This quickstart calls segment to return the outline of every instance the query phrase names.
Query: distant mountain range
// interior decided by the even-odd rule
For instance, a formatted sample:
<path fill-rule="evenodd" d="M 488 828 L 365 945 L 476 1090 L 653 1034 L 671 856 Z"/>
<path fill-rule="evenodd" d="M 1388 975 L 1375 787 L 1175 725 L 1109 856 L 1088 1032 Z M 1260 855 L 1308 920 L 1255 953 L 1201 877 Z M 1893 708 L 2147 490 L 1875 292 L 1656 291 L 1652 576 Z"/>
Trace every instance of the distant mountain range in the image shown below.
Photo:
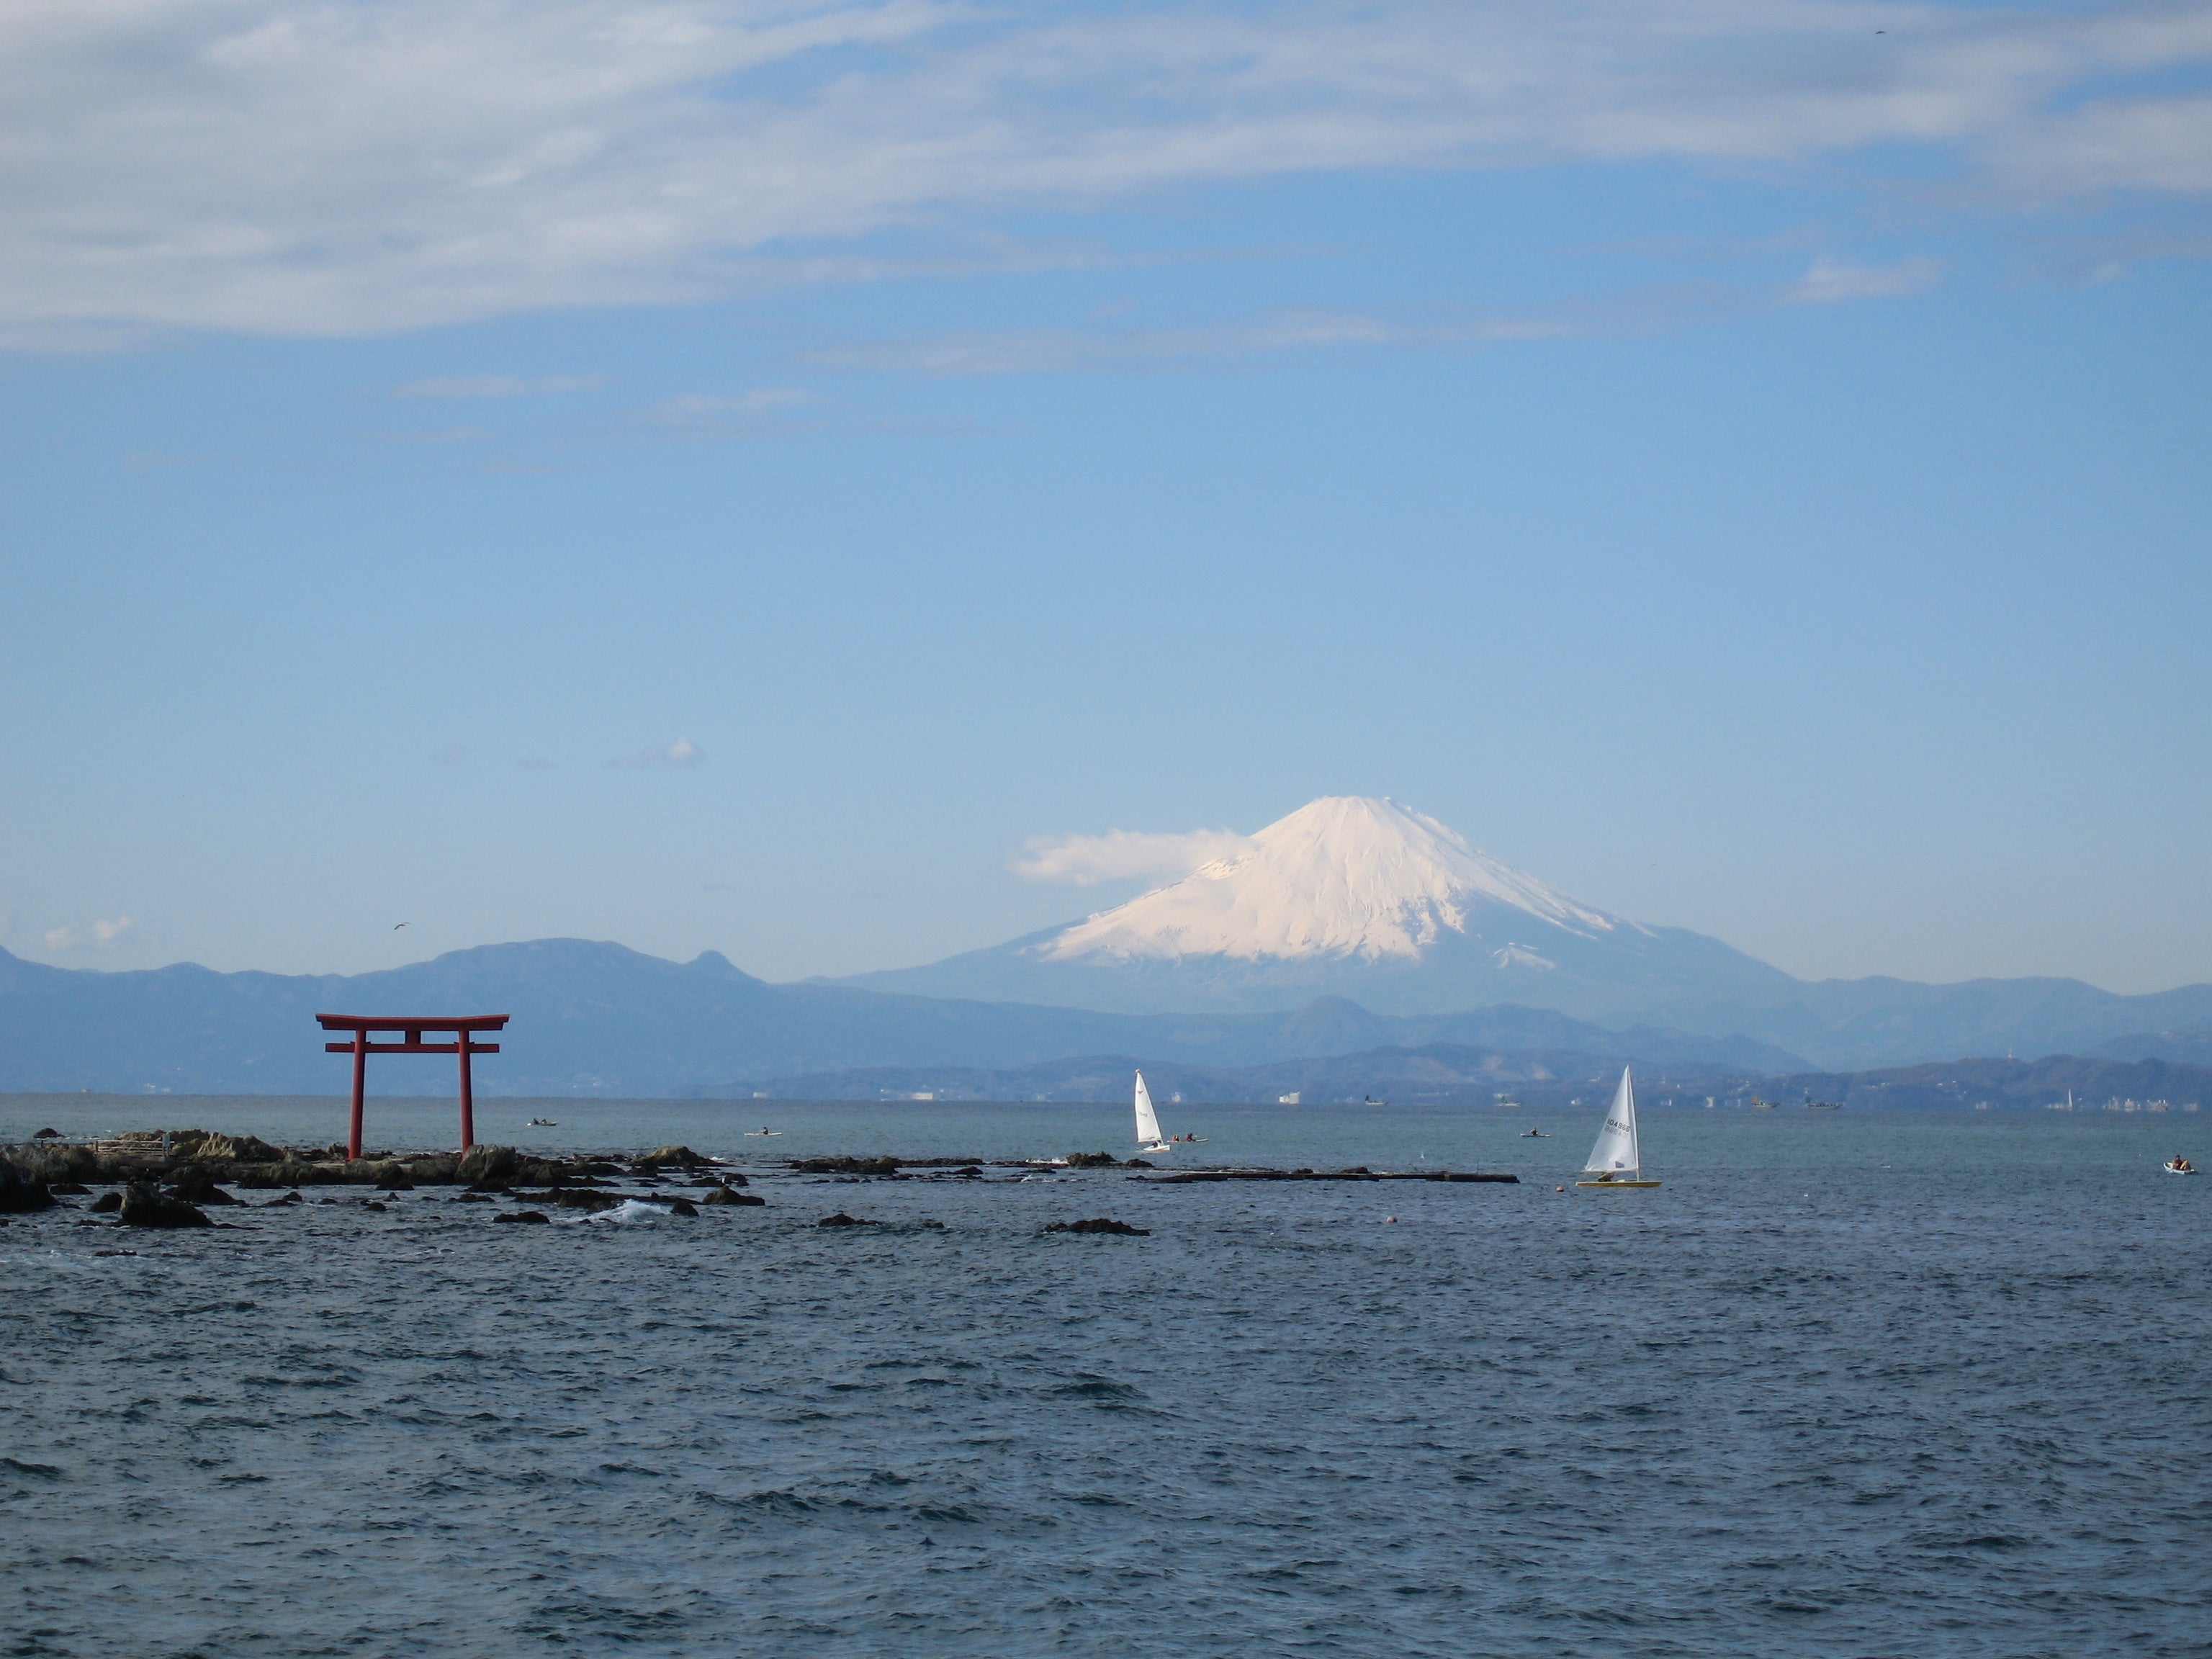
<path fill-rule="evenodd" d="M 59 969 L 0 953 L 0 1091 L 339 1092 L 349 1085 L 348 1061 L 325 1054 L 315 1013 L 509 1012 L 501 1054 L 477 1065 L 477 1088 L 487 1094 L 657 1096 L 803 1073 L 894 1064 L 1012 1067 L 1073 1054 L 1129 1051 L 1196 1064 L 1233 1066 L 1437 1040 L 1507 1047 L 1568 1047 L 1661 1063 L 1688 1060 L 1768 1071 L 1802 1065 L 1797 1056 L 1745 1038 L 1692 1037 L 1652 1026 L 1615 1032 L 1549 1011 L 1505 1006 L 1447 1015 L 1387 1018 L 1332 998 L 1275 1013 L 1139 1016 L 900 995 L 836 986 L 765 984 L 711 951 L 682 965 L 604 942 L 550 940 L 474 948 L 401 969 L 350 976 L 221 973 L 191 965 L 118 974 Z M 390 1092 L 442 1092 L 453 1087 L 452 1068 L 441 1060 L 392 1057 L 371 1062 L 370 1086 Z"/>
<path fill-rule="evenodd" d="M 1889 978 L 1804 982 L 1703 934 L 1637 924 L 1567 896 L 1473 847 L 1441 823 L 1385 799 L 1323 798 L 1248 837 L 1243 850 L 1134 900 L 1080 921 L 921 967 L 861 975 L 839 981 L 852 988 L 1127 1012 L 1280 1009 L 1330 995 L 1399 1015 L 1510 1003 L 1555 1011 L 1609 1028 L 1639 1023 L 1705 1036 L 1743 1035 L 1832 1066 L 1869 1066 L 1982 1054 L 2132 1051 L 2146 1042 L 2205 1041 L 2212 1031 L 2212 984 L 2129 997 L 2063 979 L 1983 980 L 1935 986 Z"/>
<path fill-rule="evenodd" d="M 1100 1054 L 1230 1072 L 1439 1046 L 1485 1051 L 1470 1078 L 1602 1060 L 1747 1076 L 1902 1065 L 1976 1055 L 2078 1054 L 2112 1060 L 2212 1060 L 2212 985 L 2124 998 L 2069 979 L 1985 980 L 1940 987 L 1885 978 L 1806 983 L 1698 933 L 1640 926 L 1571 899 L 1474 848 L 1441 823 L 1389 801 L 1343 797 L 1312 802 L 1185 878 L 1078 923 L 932 965 L 833 981 L 766 984 L 711 951 L 681 965 L 605 943 L 559 939 L 483 946 L 396 969 L 350 976 L 218 973 L 191 964 L 113 974 L 34 965 L 0 951 L 0 1091 L 322 1092 L 346 1086 L 346 1062 L 323 1054 L 314 1013 L 512 1013 L 504 1053 L 478 1070 L 489 1094 L 637 1096 L 726 1091 L 873 1068 L 951 1067 L 996 1074 Z M 372 1065 L 372 1088 L 442 1092 L 452 1083 L 436 1061 L 394 1058 Z"/>
<path fill-rule="evenodd" d="M 996 1071 L 943 1066 L 853 1069 L 764 1080 L 759 1091 L 778 1099 L 842 1100 L 916 1099 L 1128 1103 L 1134 1069 L 1141 1065 L 1156 1101 L 1198 1104 L 1274 1103 L 1294 1093 L 1301 1107 L 1359 1107 L 1370 1099 L 1401 1105 L 1493 1106 L 1504 1096 L 1533 1108 L 1593 1103 L 1605 1097 L 1620 1074 L 1620 1058 L 1566 1049 L 1503 1051 L 1465 1045 L 1436 1043 L 1237 1067 L 1182 1064 L 1127 1054 L 1086 1056 Z M 1747 1105 L 1754 1097 L 1794 1110 L 1811 1101 L 1861 1109 L 2040 1109 L 2073 1098 L 2076 1110 L 2171 1110 L 2186 1121 L 2191 1109 L 2212 1108 L 2212 1068 L 2156 1060 L 2121 1061 L 2059 1055 L 2035 1061 L 1975 1060 L 1847 1073 L 1760 1074 L 1694 1064 L 1639 1067 L 1638 1093 L 1646 1104 Z M 750 1091 L 703 1091 L 710 1097 Z"/>

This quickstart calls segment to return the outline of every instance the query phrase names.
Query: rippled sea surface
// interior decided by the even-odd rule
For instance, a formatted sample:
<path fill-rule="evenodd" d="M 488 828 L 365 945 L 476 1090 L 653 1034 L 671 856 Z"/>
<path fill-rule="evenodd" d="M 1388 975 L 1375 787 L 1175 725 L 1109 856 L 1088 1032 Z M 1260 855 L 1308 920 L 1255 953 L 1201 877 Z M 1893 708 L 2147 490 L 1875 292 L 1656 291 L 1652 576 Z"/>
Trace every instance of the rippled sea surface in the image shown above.
<path fill-rule="evenodd" d="M 635 1150 L 672 1140 L 746 1160 L 768 1206 L 505 1225 L 447 1192 L 220 1213 L 234 1231 L 130 1234 L 59 1210 L 0 1228 L 0 1561 L 9 1597 L 4 1651 L 22 1655 L 2041 1655 L 2212 1653 L 2212 1321 L 2204 1291 L 2211 1178 L 2163 1176 L 2171 1151 L 2212 1165 L 2206 1118 L 1646 1110 L 1653 1192 L 1563 1192 L 1597 1117 L 1502 1112 L 1170 1111 L 1208 1139 L 1176 1162 L 1517 1169 L 1524 1184 L 1143 1185 L 1119 1171 L 843 1183 L 769 1173 L 775 1158 L 817 1151 L 994 1157 L 1127 1148 L 1127 1114 L 1085 1108 L 573 1103 L 531 1106 L 562 1127 L 528 1130 L 525 1103 L 484 1102 L 479 1139 Z M 342 1102 L 35 1102 L 0 1098 L 0 1136 L 186 1123 L 325 1142 L 341 1131 Z M 451 1141 L 450 1105 L 373 1102 L 370 1135 L 398 1146 Z M 1151 1230 L 1149 1238 L 1044 1235 L 1046 1223 L 1106 1214 Z M 820 1230 L 840 1209 L 888 1225 Z"/>

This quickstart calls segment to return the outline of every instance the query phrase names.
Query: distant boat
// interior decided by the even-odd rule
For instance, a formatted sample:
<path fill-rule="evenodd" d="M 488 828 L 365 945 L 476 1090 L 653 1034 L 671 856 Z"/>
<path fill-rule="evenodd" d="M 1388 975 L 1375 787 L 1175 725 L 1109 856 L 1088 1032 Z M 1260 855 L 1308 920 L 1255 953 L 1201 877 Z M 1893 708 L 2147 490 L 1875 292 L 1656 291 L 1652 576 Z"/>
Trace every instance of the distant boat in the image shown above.
<path fill-rule="evenodd" d="M 780 1136 L 782 1132 L 775 1131 L 763 1125 L 760 1130 L 743 1132 L 746 1137 L 763 1137 Z"/>
<path fill-rule="evenodd" d="M 1387 1107 L 1389 1103 L 1386 1100 L 1379 1100 L 1370 1096 L 1366 1096 L 1363 1101 L 1363 1104 L 1369 1107 Z"/>
<path fill-rule="evenodd" d="M 1635 1104 L 1630 1069 L 1625 1066 L 1620 1085 L 1585 1166 L 1577 1187 L 1657 1188 L 1659 1181 L 1642 1179 Z"/>
<path fill-rule="evenodd" d="M 533 1118 L 529 1120 L 527 1127 L 559 1127 L 556 1121 L 542 1118 Z"/>
<path fill-rule="evenodd" d="M 1141 1071 L 1135 1073 L 1133 1100 L 1136 1136 L 1139 1152 L 1164 1153 L 1172 1151 L 1172 1146 L 1163 1136 L 1155 1109 Z"/>
<path fill-rule="evenodd" d="M 2161 1167 L 2166 1172 L 2179 1175 L 2191 1175 L 2197 1172 L 2192 1163 L 2185 1156 L 2177 1155 L 2165 1162 Z"/>
<path fill-rule="evenodd" d="M 1520 1138 L 1548 1138 L 1547 1133 L 1534 1127 L 1523 1133 Z"/>

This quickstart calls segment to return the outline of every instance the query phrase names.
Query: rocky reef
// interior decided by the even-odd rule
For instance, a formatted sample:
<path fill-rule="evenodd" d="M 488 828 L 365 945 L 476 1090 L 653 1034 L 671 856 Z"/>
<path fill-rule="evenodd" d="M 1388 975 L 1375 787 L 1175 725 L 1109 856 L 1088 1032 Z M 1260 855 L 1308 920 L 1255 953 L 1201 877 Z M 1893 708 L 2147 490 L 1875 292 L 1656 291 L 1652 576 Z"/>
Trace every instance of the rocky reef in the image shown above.
<path fill-rule="evenodd" d="M 765 1207 L 769 1200 L 747 1189 L 752 1178 L 679 1144 L 625 1157 L 527 1155 L 511 1146 L 483 1145 L 463 1152 L 375 1153 L 349 1161 L 343 1146 L 283 1147 L 253 1136 L 191 1128 L 135 1132 L 95 1141 L 71 1141 L 46 1131 L 18 1146 L 0 1146 L 0 1220 L 65 1207 L 85 1207 L 124 1226 L 150 1229 L 224 1228 L 208 1211 L 294 1206 L 307 1202 L 302 1188 L 359 1188 L 354 1205 L 370 1212 L 388 1208 L 378 1197 L 428 1188 L 459 1188 L 461 1203 L 513 1205 L 493 1218 L 527 1224 L 646 1204 L 676 1217 L 697 1218 L 704 1208 Z M 1167 1186 L 1253 1181 L 1516 1182 L 1516 1175 L 1424 1169 L 1407 1171 L 1220 1167 L 1170 1170 L 1097 1151 L 1050 1159 L 910 1158 L 888 1155 L 791 1157 L 754 1175 L 817 1185 L 932 1181 L 1017 1182 L 1082 1171 L 1121 1171 L 1124 1179 Z M 1105 1218 L 1052 1223 L 1046 1232 L 1146 1236 L 1146 1231 Z M 936 1228 L 940 1223 L 879 1223 L 840 1211 L 816 1224 L 825 1228 Z M 283 1195 L 265 1201 L 239 1195 L 271 1189 Z"/>

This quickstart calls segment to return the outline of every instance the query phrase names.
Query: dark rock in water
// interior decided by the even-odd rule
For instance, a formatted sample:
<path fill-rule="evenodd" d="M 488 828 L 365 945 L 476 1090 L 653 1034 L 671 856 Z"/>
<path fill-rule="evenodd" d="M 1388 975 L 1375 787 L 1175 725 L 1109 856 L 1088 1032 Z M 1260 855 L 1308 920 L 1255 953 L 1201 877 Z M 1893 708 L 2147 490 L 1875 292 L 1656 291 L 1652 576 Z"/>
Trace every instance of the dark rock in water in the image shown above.
<path fill-rule="evenodd" d="M 758 1196 L 737 1192 L 727 1187 L 716 1187 L 709 1191 L 700 1202 L 710 1206 L 765 1206 L 765 1200 Z"/>
<path fill-rule="evenodd" d="M 471 1191 L 463 1194 L 458 1201 L 464 1203 L 489 1203 L 494 1201 L 492 1194 Z"/>
<path fill-rule="evenodd" d="M 389 1207 L 380 1201 L 374 1200 L 362 1200 L 361 1207 L 365 1210 L 378 1212 L 386 1212 Z"/>
<path fill-rule="evenodd" d="M 681 1198 L 676 1198 L 667 1206 L 671 1215 L 695 1217 L 698 1214 L 697 1209 L 689 1201 Z"/>
<path fill-rule="evenodd" d="M 0 1213 L 27 1213 L 52 1207 L 56 1201 L 43 1182 L 27 1178 L 4 1159 L 0 1159 Z"/>
<path fill-rule="evenodd" d="M 817 1226 L 826 1228 L 838 1227 L 870 1226 L 881 1224 L 872 1220 L 854 1217 L 841 1212 L 818 1221 Z"/>
<path fill-rule="evenodd" d="M 742 1188 L 750 1185 L 749 1178 L 741 1173 L 727 1172 L 720 1177 L 720 1184 L 726 1187 Z"/>
<path fill-rule="evenodd" d="M 260 1207 L 275 1207 L 297 1206 L 304 1204 L 305 1200 L 301 1194 L 295 1190 L 293 1190 Z"/>
<path fill-rule="evenodd" d="M 1139 1157 L 1132 1157 L 1122 1164 L 1121 1167 L 1139 1170 L 1150 1170 L 1158 1167 L 1149 1161 Z"/>
<path fill-rule="evenodd" d="M 559 1189 L 556 1201 L 559 1206 L 567 1209 L 581 1209 L 589 1213 L 599 1213 L 618 1207 L 628 1200 L 623 1195 L 588 1189 Z"/>
<path fill-rule="evenodd" d="M 283 1150 L 250 1134 L 234 1136 L 209 1132 L 188 1154 L 193 1159 L 254 1164 L 273 1164 L 286 1161 L 287 1155 Z"/>
<path fill-rule="evenodd" d="M 189 1201 L 163 1194 L 152 1182 L 134 1182 L 125 1190 L 119 1207 L 119 1220 L 123 1225 L 167 1229 L 210 1227 L 214 1224 L 204 1212 Z"/>
<path fill-rule="evenodd" d="M 99 1197 L 89 1207 L 91 1213 L 111 1213 L 119 1211 L 122 1206 L 123 1198 L 120 1193 L 112 1191 Z"/>
<path fill-rule="evenodd" d="M 521 1160 L 515 1148 L 503 1146 L 477 1145 L 461 1155 L 455 1165 L 452 1178 L 459 1184 L 480 1186 L 511 1179 L 516 1175 Z"/>
<path fill-rule="evenodd" d="M 898 1173 L 902 1160 L 888 1156 L 867 1158 L 842 1156 L 795 1160 L 791 1167 L 799 1173 L 890 1176 Z"/>
<path fill-rule="evenodd" d="M 1109 1153 L 1102 1151 L 1096 1152 L 1071 1154 L 1066 1161 L 1069 1168 L 1105 1168 L 1118 1167 L 1118 1161 Z"/>
<path fill-rule="evenodd" d="M 188 1166 L 176 1173 L 170 1182 L 170 1195 L 189 1204 L 221 1206 L 239 1204 L 243 1202 L 218 1186 L 213 1172 L 196 1164 Z"/>
<path fill-rule="evenodd" d="M 550 1224 L 550 1218 L 541 1212 L 532 1210 L 496 1214 L 493 1218 L 495 1223 L 510 1223 Z"/>
<path fill-rule="evenodd" d="M 90 1189 L 82 1184 L 73 1182 L 60 1182 L 49 1184 L 49 1192 L 57 1196 L 81 1196 L 88 1194 Z"/>
<path fill-rule="evenodd" d="M 1443 1171 L 1424 1175 L 1421 1178 L 1431 1181 L 1450 1182 L 1470 1182 L 1518 1184 L 1518 1176 L 1511 1173 L 1480 1173 Z"/>
<path fill-rule="evenodd" d="M 1047 1232 L 1063 1232 L 1077 1234 L 1097 1234 L 1146 1237 L 1150 1236 L 1149 1230 L 1139 1229 L 1123 1222 L 1104 1218 L 1048 1224 L 1043 1231 Z"/>
<path fill-rule="evenodd" d="M 712 1162 L 684 1146 L 674 1145 L 662 1146 L 629 1161 L 634 1170 L 665 1168 L 697 1168 L 708 1165 Z"/>
<path fill-rule="evenodd" d="M 54 1139 L 61 1138 L 60 1131 L 50 1127 L 42 1127 L 34 1133 L 32 1139 L 35 1140 Z"/>

